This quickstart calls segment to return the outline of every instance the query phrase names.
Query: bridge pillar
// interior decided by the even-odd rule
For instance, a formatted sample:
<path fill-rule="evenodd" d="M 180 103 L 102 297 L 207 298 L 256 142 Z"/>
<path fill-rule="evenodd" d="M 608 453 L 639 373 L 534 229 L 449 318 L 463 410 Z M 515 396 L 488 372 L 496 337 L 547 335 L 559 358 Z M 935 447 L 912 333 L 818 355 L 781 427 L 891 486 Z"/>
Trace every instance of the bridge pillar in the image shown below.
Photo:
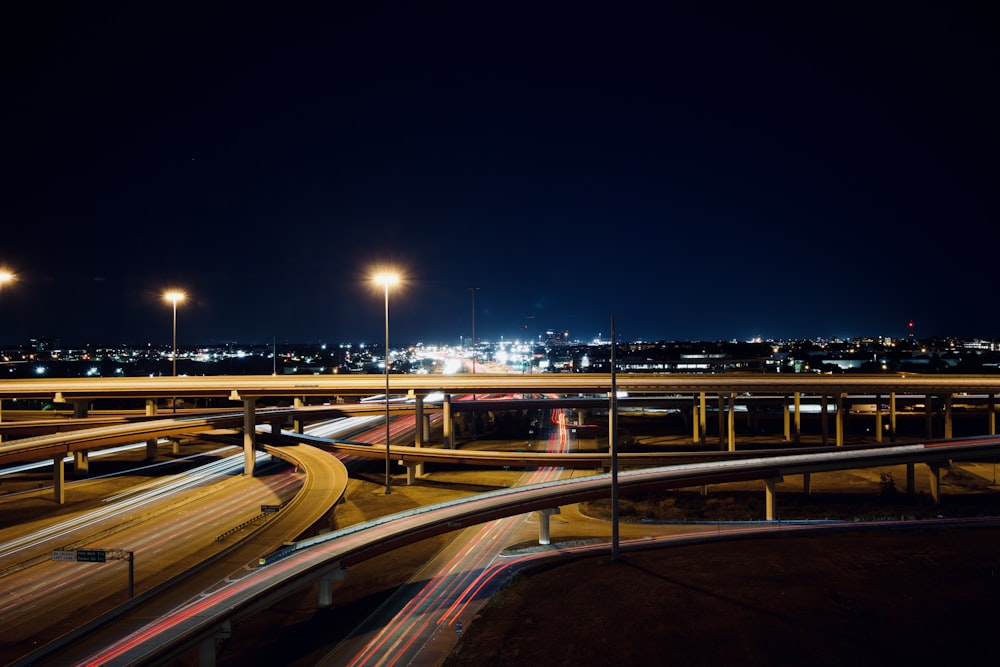
<path fill-rule="evenodd" d="M 243 428 L 244 454 L 244 475 L 253 476 L 255 463 L 256 434 L 255 423 L 255 398 L 243 399 L 244 409 L 244 424 Z"/>
<path fill-rule="evenodd" d="M 422 447 L 424 443 L 424 395 L 415 395 L 415 416 L 414 447 Z"/>
<path fill-rule="evenodd" d="M 282 426 L 284 421 L 283 419 L 279 421 L 269 421 L 272 436 L 279 438 L 282 438 Z"/>
<path fill-rule="evenodd" d="M 839 393 L 836 398 L 835 431 L 835 446 L 844 446 L 844 418 L 846 393 Z"/>
<path fill-rule="evenodd" d="M 293 431 L 298 434 L 302 434 L 304 432 L 304 428 L 303 423 L 301 419 L 294 419 L 292 425 Z M 293 397 L 293 408 L 302 408 L 304 404 L 303 397 L 299 396 Z"/>
<path fill-rule="evenodd" d="M 453 423 L 451 403 L 451 395 L 445 394 L 442 401 L 443 417 L 442 423 L 443 433 L 443 446 L 447 449 L 454 449 L 453 432 Z"/>
<path fill-rule="evenodd" d="M 882 436 L 882 425 L 881 396 L 877 391 L 875 397 L 875 439 L 876 443 L 881 444 L 883 439 Z"/>
<path fill-rule="evenodd" d="M 706 444 L 707 422 L 707 417 L 706 392 L 700 392 L 699 401 L 699 413 L 700 435 L 700 444 L 704 445 Z"/>
<path fill-rule="evenodd" d="M 945 398 L 944 435 L 945 440 L 953 438 L 953 422 L 952 418 L 953 414 L 953 402 L 954 394 L 948 393 Z"/>
<path fill-rule="evenodd" d="M 89 401 L 86 399 L 72 399 L 73 413 L 73 418 L 85 418 L 88 416 L 89 408 Z"/>
<path fill-rule="evenodd" d="M 728 400 L 727 423 L 727 441 L 728 451 L 732 452 L 736 452 L 735 431 L 735 392 L 730 392 Z"/>
<path fill-rule="evenodd" d="M 213 635 L 202 640 L 198 646 L 198 661 L 199 667 L 214 667 L 216 664 L 216 650 L 219 640 L 229 639 L 232 635 L 232 626 L 230 621 L 226 620 L 221 623 L 217 632 Z"/>
<path fill-rule="evenodd" d="M 158 440 L 155 438 L 146 439 L 146 448 L 145 459 L 148 461 L 154 460 L 158 455 Z M 148 416 L 153 416 L 157 414 L 157 404 L 155 399 L 145 399 L 145 414 Z"/>
<path fill-rule="evenodd" d="M 74 472 L 78 475 L 89 475 L 89 454 L 88 450 L 78 450 L 74 452 Z"/>
<path fill-rule="evenodd" d="M 889 407 L 890 411 L 889 420 L 889 429 L 890 443 L 896 443 L 897 423 L 896 396 L 896 392 L 890 392 L 889 397 Z"/>
<path fill-rule="evenodd" d="M 948 467 L 936 462 L 935 463 L 928 463 L 930 488 L 932 498 L 936 504 L 940 504 L 940 471 L 942 467 Z"/>
<path fill-rule="evenodd" d="M 906 493 L 910 495 L 915 494 L 915 466 L 912 462 L 905 465 L 907 478 L 906 483 Z"/>
<path fill-rule="evenodd" d="M 990 392 L 988 399 L 987 414 L 988 412 L 988 431 L 989 435 L 996 435 L 996 403 L 995 401 L 996 395 Z"/>
<path fill-rule="evenodd" d="M 795 444 L 800 444 L 801 438 L 801 392 L 795 391 L 793 395 L 795 415 L 794 418 L 794 440 Z"/>
<path fill-rule="evenodd" d="M 828 396 L 824 393 L 821 397 L 821 423 L 822 445 L 824 447 L 828 445 L 829 439 L 828 411 L 829 405 Z"/>
<path fill-rule="evenodd" d="M 332 590 L 334 581 L 341 581 L 347 578 L 347 570 L 338 564 L 333 570 L 320 576 L 318 583 L 318 608 L 330 608 L 333 603 L 333 595 Z"/>
<path fill-rule="evenodd" d="M 778 510 L 777 506 L 776 485 L 784 480 L 781 476 L 776 478 L 769 478 L 764 480 L 765 484 L 766 516 L 766 521 L 773 521 L 777 520 Z"/>
<path fill-rule="evenodd" d="M 177 437 L 170 437 L 169 440 L 171 444 L 171 450 L 172 454 L 177 455 L 181 453 L 180 443 L 180 439 Z"/>
<path fill-rule="evenodd" d="M 811 495 L 811 473 L 803 473 L 803 494 L 809 496 L 807 495 Z"/>
<path fill-rule="evenodd" d="M 720 450 L 724 450 L 726 445 L 725 423 L 725 407 L 723 394 L 720 392 L 717 397 L 718 409 L 718 426 L 719 448 Z"/>
<path fill-rule="evenodd" d="M 539 545 L 546 545 L 550 544 L 550 516 L 554 514 L 560 514 L 561 512 L 560 507 L 543 509 L 537 512 L 539 520 Z"/>
<path fill-rule="evenodd" d="M 417 478 L 423 475 L 422 462 L 407 461 L 401 460 L 398 463 L 406 468 L 406 484 L 410 486 L 414 485 Z"/>
<path fill-rule="evenodd" d="M 929 394 L 925 394 L 925 437 L 929 439 L 933 438 L 933 396 Z"/>
<path fill-rule="evenodd" d="M 789 397 L 787 394 L 783 396 L 783 430 L 784 442 L 791 442 L 791 423 L 790 414 Z"/>
<path fill-rule="evenodd" d="M 57 504 L 64 504 L 65 500 L 65 469 L 62 454 L 53 458 L 53 483 L 54 499 Z"/>

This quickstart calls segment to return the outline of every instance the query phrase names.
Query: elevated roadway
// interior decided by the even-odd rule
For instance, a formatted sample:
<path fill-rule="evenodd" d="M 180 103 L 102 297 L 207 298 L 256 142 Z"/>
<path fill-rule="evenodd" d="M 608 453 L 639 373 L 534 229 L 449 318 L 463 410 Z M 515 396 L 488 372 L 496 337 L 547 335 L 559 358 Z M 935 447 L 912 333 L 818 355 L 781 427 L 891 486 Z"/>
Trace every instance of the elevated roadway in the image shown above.
<path fill-rule="evenodd" d="M 215 635 L 230 631 L 239 622 L 304 587 L 319 582 L 321 603 L 329 601 L 329 585 L 341 569 L 416 541 L 494 519 L 605 497 L 609 495 L 610 474 L 556 481 L 488 493 L 392 515 L 298 542 L 263 559 L 262 566 L 218 589 L 209 592 L 136 629 L 125 638 L 88 657 L 85 664 L 134 665 L 167 660 L 198 644 L 204 652 L 214 651 Z M 713 462 L 629 471 L 618 475 L 619 492 L 628 494 L 699 485 L 718 484 L 755 479 L 775 479 L 787 475 L 916 462 L 942 462 L 948 459 L 1000 455 L 1000 437 L 909 445 L 865 450 Z"/>

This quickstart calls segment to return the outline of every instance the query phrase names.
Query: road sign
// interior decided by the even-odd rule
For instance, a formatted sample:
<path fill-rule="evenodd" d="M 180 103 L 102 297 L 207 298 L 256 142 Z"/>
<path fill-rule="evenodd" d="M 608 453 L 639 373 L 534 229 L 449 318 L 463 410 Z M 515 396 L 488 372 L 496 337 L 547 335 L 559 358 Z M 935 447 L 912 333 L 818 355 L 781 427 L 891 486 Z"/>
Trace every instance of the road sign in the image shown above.
<path fill-rule="evenodd" d="M 280 505 L 266 505 L 262 504 L 260 507 L 262 513 L 274 513 L 280 511 Z"/>
<path fill-rule="evenodd" d="M 84 550 L 76 550 L 76 560 L 79 562 L 106 562 L 106 550 Z"/>
<path fill-rule="evenodd" d="M 53 550 L 51 553 L 51 561 L 76 561 L 76 550 Z"/>

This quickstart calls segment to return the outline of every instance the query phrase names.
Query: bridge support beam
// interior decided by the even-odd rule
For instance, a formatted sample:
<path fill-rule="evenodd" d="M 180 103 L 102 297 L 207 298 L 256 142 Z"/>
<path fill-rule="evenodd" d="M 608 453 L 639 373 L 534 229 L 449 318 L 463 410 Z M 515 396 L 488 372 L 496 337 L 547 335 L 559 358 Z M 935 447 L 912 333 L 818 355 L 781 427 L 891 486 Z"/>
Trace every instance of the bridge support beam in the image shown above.
<path fill-rule="evenodd" d="M 823 394 L 821 397 L 821 424 L 822 446 L 828 446 L 829 442 L 829 431 L 828 416 L 829 402 L 827 394 Z"/>
<path fill-rule="evenodd" d="M 78 450 L 74 452 L 74 471 L 77 476 L 85 476 L 89 474 L 89 450 Z"/>
<path fill-rule="evenodd" d="M 304 427 L 302 419 L 294 419 L 292 423 L 292 427 L 294 432 L 301 435 L 304 431 Z M 303 397 L 299 396 L 293 398 L 293 408 L 302 408 L 304 404 Z"/>
<path fill-rule="evenodd" d="M 783 432 L 784 442 L 791 442 L 791 422 L 789 401 L 789 397 L 787 394 L 783 396 L 783 408 L 782 412 L 783 416 Z"/>
<path fill-rule="evenodd" d="M 428 418 L 424 411 L 424 395 L 414 395 L 415 409 L 414 436 L 414 446 L 418 448 L 423 447 L 428 437 L 429 425 Z M 407 484 L 412 484 L 410 477 L 411 474 L 417 477 L 423 476 L 424 472 L 424 467 L 423 462 L 417 462 L 413 471 L 407 470 L 408 480 Z"/>
<path fill-rule="evenodd" d="M 915 466 L 912 462 L 905 465 L 907 478 L 906 483 L 906 493 L 910 495 L 915 494 Z"/>
<path fill-rule="evenodd" d="M 539 536 L 538 540 L 540 545 L 546 545 L 550 544 L 550 516 L 554 514 L 561 514 L 560 508 L 546 508 L 537 512 L 539 521 Z"/>
<path fill-rule="evenodd" d="M 423 476 L 423 467 L 422 462 L 408 461 L 401 460 L 397 462 L 406 469 L 406 485 L 413 486 L 416 482 L 417 478 Z"/>
<path fill-rule="evenodd" d="M 735 427 L 735 392 L 730 392 L 728 399 L 727 422 L 727 443 L 728 451 L 732 452 L 736 452 Z"/>
<path fill-rule="evenodd" d="M 158 440 L 155 438 L 146 439 L 146 446 L 145 459 L 150 462 L 158 457 Z M 158 407 L 155 399 L 145 399 L 145 414 L 148 416 L 153 416 L 157 414 Z"/>
<path fill-rule="evenodd" d="M 334 569 L 320 576 L 318 582 L 318 608 L 330 608 L 333 603 L 333 582 L 346 580 L 347 574 L 347 570 L 338 564 Z"/>
<path fill-rule="evenodd" d="M 215 634 L 202 640 L 199 644 L 198 649 L 198 659 L 199 667 L 215 667 L 216 663 L 216 649 L 219 640 L 229 639 L 232 635 L 232 626 L 230 621 L 226 620 L 221 623 Z"/>
<path fill-rule="evenodd" d="M 988 412 L 988 435 L 996 435 L 996 415 L 997 411 L 996 406 L 996 396 L 994 393 L 990 393 L 988 399 L 987 414 Z"/>
<path fill-rule="evenodd" d="M 700 392 L 699 399 L 699 413 L 698 418 L 700 434 L 699 443 L 704 446 L 706 442 L 707 422 L 707 417 L 706 392 Z"/>
<path fill-rule="evenodd" d="M 61 454 L 53 458 L 53 481 L 54 501 L 60 505 L 65 503 L 65 471 L 63 457 Z"/>
<path fill-rule="evenodd" d="M 776 492 L 776 485 L 784 480 L 781 476 L 776 478 L 769 478 L 764 480 L 765 484 L 766 516 L 766 521 L 776 521 L 778 517 L 777 499 Z"/>
<path fill-rule="evenodd" d="M 936 463 L 928 463 L 929 473 L 930 490 L 932 498 L 936 504 L 940 504 L 940 472 L 942 467 L 947 467 L 947 464 Z"/>
<path fill-rule="evenodd" d="M 925 437 L 929 439 L 933 439 L 933 401 L 934 397 L 929 394 L 925 394 Z"/>
<path fill-rule="evenodd" d="M 953 402 L 954 394 L 949 394 L 945 397 L 944 432 L 944 439 L 953 439 Z"/>
<path fill-rule="evenodd" d="M 802 427 L 801 412 L 801 392 L 797 391 L 793 393 L 794 409 L 795 413 L 794 418 L 794 444 L 800 444 Z"/>
<path fill-rule="evenodd" d="M 811 494 L 811 473 L 803 473 L 803 494 L 807 496 Z"/>
<path fill-rule="evenodd" d="M 243 399 L 244 409 L 244 421 L 243 430 L 244 452 L 244 475 L 253 476 L 255 464 L 256 435 L 255 422 L 255 399 Z"/>
<path fill-rule="evenodd" d="M 894 392 L 890 392 L 889 397 L 889 407 L 890 411 L 889 422 L 889 431 L 890 443 L 896 443 L 897 426 L 896 393 Z"/>
<path fill-rule="evenodd" d="M 451 396 L 445 393 L 442 403 L 443 417 L 442 421 L 443 435 L 443 446 L 447 449 L 454 449 L 453 430 L 453 420 L 451 402 Z"/>
<path fill-rule="evenodd" d="M 875 412 L 874 416 L 875 420 L 875 442 L 881 444 L 883 440 L 882 433 L 882 429 L 883 421 L 881 405 L 881 395 L 876 392 L 875 397 Z"/>
<path fill-rule="evenodd" d="M 835 431 L 835 445 L 839 447 L 844 445 L 844 418 L 846 393 L 839 393 L 836 398 Z"/>

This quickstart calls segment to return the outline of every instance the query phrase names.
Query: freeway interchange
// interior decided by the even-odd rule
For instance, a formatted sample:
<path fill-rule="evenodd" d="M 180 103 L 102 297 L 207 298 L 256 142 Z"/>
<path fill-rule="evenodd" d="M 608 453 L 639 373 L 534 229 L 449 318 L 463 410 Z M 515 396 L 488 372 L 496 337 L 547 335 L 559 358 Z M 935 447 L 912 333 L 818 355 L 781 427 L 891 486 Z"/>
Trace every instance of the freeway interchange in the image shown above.
<path fill-rule="evenodd" d="M 263 566 L 198 601 L 196 614 L 183 605 L 162 615 L 157 625 L 141 629 L 142 642 L 130 636 L 100 652 L 99 662 L 110 664 L 141 664 L 211 640 L 222 626 L 229 627 L 285 595 L 330 576 L 346 566 L 409 543 L 462 527 L 534 511 L 542 511 L 609 493 L 610 473 L 564 482 L 554 481 L 487 494 L 469 500 L 372 521 L 319 540 L 303 540 L 265 557 Z M 742 479 L 778 479 L 782 476 L 894 463 L 938 465 L 965 457 L 995 457 L 1000 451 L 996 437 L 974 438 L 874 448 L 843 447 L 836 451 L 805 451 L 782 455 L 767 453 L 754 456 L 705 456 L 703 461 L 674 465 L 666 458 L 642 460 L 621 455 L 629 464 L 651 466 L 619 474 L 622 493 L 696 485 L 721 484 Z M 453 460 L 475 465 L 546 466 L 608 469 L 609 454 L 552 453 L 548 454 L 470 452 L 451 448 L 411 447 L 392 443 L 391 455 L 401 462 Z M 357 445 L 286 430 L 265 435 L 253 431 L 276 455 L 303 447 L 317 447 L 350 455 L 384 457 L 384 444 Z M 237 430 L 248 423 L 244 413 L 149 420 L 173 435 Z M 136 441 L 150 435 L 149 425 L 120 424 L 98 434 L 61 434 L 63 443 L 86 442 L 88 447 L 104 446 L 100 438 Z M 305 414 L 291 409 L 282 413 L 254 409 L 255 420 L 276 424 Z M 989 415 L 993 413 L 996 381 L 967 385 L 980 392 Z M 950 391 L 944 399 L 960 393 L 961 385 L 938 382 L 922 390 Z M 239 393 L 232 385 L 214 380 L 212 392 L 228 386 L 231 398 Z M 179 392 L 179 386 L 166 383 L 156 391 Z M 13 451 L 26 443 L 4 443 L 0 449 Z M 287 387 L 265 387 L 259 384 L 256 391 L 286 391 Z M 61 455 L 59 450 L 41 450 L 46 458 Z M 74 445 L 67 444 L 64 452 L 73 451 Z M 95 392 L 80 386 L 78 392 Z M 295 440 L 303 445 L 288 446 Z M 882 385 L 875 392 L 887 391 Z"/>

